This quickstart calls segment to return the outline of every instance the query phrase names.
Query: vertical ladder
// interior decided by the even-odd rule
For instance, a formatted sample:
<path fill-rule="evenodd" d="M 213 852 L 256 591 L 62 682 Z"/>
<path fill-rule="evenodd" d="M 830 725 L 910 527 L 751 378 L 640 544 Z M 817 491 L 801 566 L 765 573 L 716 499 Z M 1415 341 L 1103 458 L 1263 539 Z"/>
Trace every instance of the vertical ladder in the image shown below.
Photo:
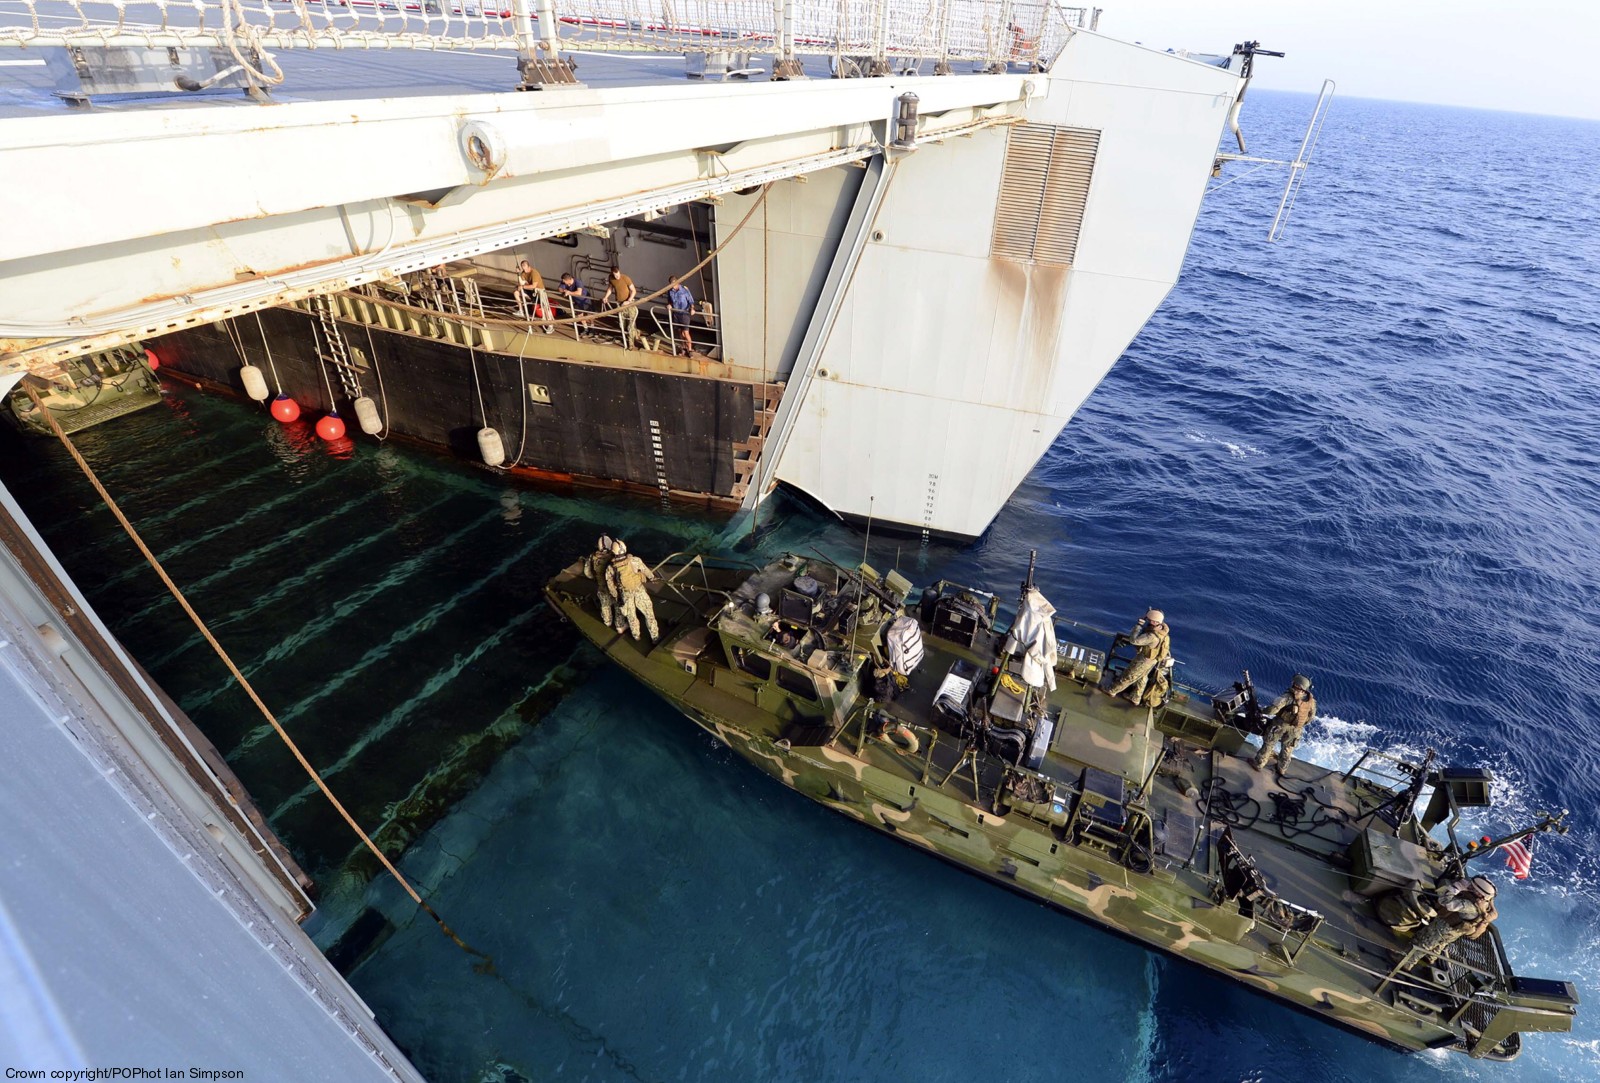
<path fill-rule="evenodd" d="M 752 431 L 747 439 L 734 442 L 734 482 L 730 495 L 742 501 L 756 481 L 763 450 L 785 388 L 784 382 L 752 384 L 754 407 Z"/>
<path fill-rule="evenodd" d="M 321 359 L 334 367 L 346 396 L 352 400 L 361 397 L 362 392 L 358 371 L 351 361 L 349 348 L 332 310 L 332 302 L 329 295 L 321 294 L 311 297 L 311 306 L 320 324 L 322 341 L 326 343 L 326 350 L 320 351 Z"/>

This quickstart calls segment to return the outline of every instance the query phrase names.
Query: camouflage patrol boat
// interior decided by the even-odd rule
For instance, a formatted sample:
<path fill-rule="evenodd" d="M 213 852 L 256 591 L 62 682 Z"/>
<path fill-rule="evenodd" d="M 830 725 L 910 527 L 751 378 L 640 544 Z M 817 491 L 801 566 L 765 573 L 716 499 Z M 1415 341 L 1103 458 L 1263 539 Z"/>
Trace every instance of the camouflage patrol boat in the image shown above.
<path fill-rule="evenodd" d="M 942 581 L 915 595 L 904 577 L 793 554 L 760 568 L 708 556 L 676 554 L 659 563 L 651 592 L 662 633 L 654 643 L 617 633 L 598 617 L 594 584 L 575 563 L 545 587 L 550 602 L 609 657 L 751 763 L 821 804 L 1023 894 L 1192 962 L 1356 1032 L 1403 1050 L 1447 1049 L 1504 1061 L 1517 1056 L 1525 1032 L 1570 1030 L 1579 998 L 1572 982 L 1515 976 L 1489 909 L 1476 935 L 1438 946 L 1407 930 L 1444 917 L 1450 888 L 1481 869 L 1470 862 L 1538 831 L 1566 832 L 1560 813 L 1502 839 L 1462 845 L 1455 839 L 1462 808 L 1489 805 L 1489 772 L 1406 762 L 1370 749 L 1345 772 L 1292 759 L 1280 775 L 1251 769 L 1246 733 L 1264 734 L 1268 724 L 1248 677 L 1218 696 L 1170 682 L 1139 706 L 1101 690 L 1129 665 L 1127 639 L 1058 620 L 1028 579 L 1011 626 L 1003 630 L 997 596 Z"/>
<path fill-rule="evenodd" d="M 160 385 L 148 363 L 143 346 L 130 344 L 54 363 L 23 376 L 21 381 L 33 388 L 62 429 L 69 435 L 124 415 L 153 406 L 161 401 Z M 50 436 L 52 432 L 41 410 L 20 386 L 6 395 L 4 417 L 23 432 Z"/>

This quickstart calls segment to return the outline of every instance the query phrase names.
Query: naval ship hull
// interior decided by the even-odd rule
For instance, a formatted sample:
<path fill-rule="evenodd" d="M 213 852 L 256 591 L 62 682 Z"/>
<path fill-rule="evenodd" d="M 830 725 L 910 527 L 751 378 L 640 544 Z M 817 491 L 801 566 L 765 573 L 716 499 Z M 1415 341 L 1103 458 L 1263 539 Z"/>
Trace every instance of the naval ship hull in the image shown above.
<path fill-rule="evenodd" d="M 507 178 L 406 213 L 447 217 L 507 186 L 504 207 L 558 209 L 587 223 L 563 232 L 531 226 L 508 248 L 478 248 L 443 265 L 362 279 L 325 296 L 338 310 L 319 315 L 301 300 L 262 313 L 265 337 L 249 312 L 208 328 L 190 325 L 148 342 L 169 369 L 237 389 L 246 362 L 274 378 L 306 408 L 338 406 L 349 427 L 353 375 L 380 408 L 384 381 L 393 433 L 474 459 L 477 430 L 494 428 L 514 469 L 685 494 L 749 509 L 781 485 L 846 519 L 917 535 L 969 539 L 980 536 L 1176 283 L 1206 190 L 1247 82 L 1248 50 L 1202 62 L 1085 32 L 1072 35 L 1049 70 L 954 77 L 895 75 L 865 82 L 896 115 L 894 135 L 880 123 L 824 125 L 746 182 L 724 176 L 741 157 L 779 152 L 730 128 L 722 139 L 663 124 L 670 146 L 628 183 L 642 193 L 625 203 L 573 204 L 605 179 L 602 167 L 555 169 L 565 154 L 534 152 L 551 130 L 506 118 Z M 622 350 L 613 314 L 599 314 L 594 341 L 611 334 L 616 356 L 567 329 L 517 343 L 508 291 L 521 258 L 530 260 L 553 295 L 560 276 L 572 273 L 600 306 L 610 266 L 619 265 L 646 296 L 638 321 L 645 348 Z M 706 368 L 698 371 L 661 320 L 669 277 L 681 277 L 699 307 Z M 773 82 L 747 88 L 765 103 L 850 92 L 852 79 L 802 85 Z M 950 104 L 949 93 L 971 80 L 990 80 L 1004 101 L 981 107 Z M 575 126 L 585 148 L 617 137 L 610 113 L 599 107 Z M 438 270 L 464 291 L 428 313 L 419 278 Z M 686 92 L 684 111 L 708 126 L 717 105 L 702 86 Z M 374 353 L 374 373 L 349 372 L 330 322 L 354 350 Z M 354 308 L 388 304 L 400 295 L 400 318 L 363 318 Z M 535 115 L 571 99 L 539 95 Z M 487 346 L 470 324 L 492 327 Z M 440 320 L 457 330 L 430 336 Z"/>
<path fill-rule="evenodd" d="M 653 589 L 663 633 L 655 645 L 612 630 L 594 611 L 593 586 L 574 565 L 546 588 L 552 605 L 606 655 L 741 758 L 826 808 L 1013 891 L 1187 962 L 1396 1050 L 1452 1049 L 1486 1059 L 1509 1060 L 1521 1051 L 1521 1031 L 1568 1031 L 1577 997 L 1569 983 L 1515 978 L 1495 927 L 1481 939 L 1453 944 L 1427 979 L 1419 978 L 1407 944 L 1362 909 L 1349 907 L 1351 871 L 1339 857 L 1385 834 L 1361 826 L 1392 792 L 1297 759 L 1279 779 L 1251 769 L 1240 734 L 1217 732 L 1206 701 L 1180 691 L 1161 709 L 1149 712 L 1099 691 L 1097 663 L 1077 679 L 1066 673 L 1051 700 L 1060 710 L 1048 753 L 1037 760 L 1045 790 L 1031 794 L 1016 783 L 1022 773 L 922 725 L 948 671 L 984 672 L 993 656 L 937 639 L 936 624 L 923 626 L 928 657 L 890 708 L 890 735 L 869 736 L 865 713 L 845 721 L 794 713 L 785 686 L 751 674 L 726 636 L 703 634 L 743 599 L 733 579 L 672 557 L 657 569 L 666 586 Z M 1326 819 L 1307 831 L 1272 823 L 1240 827 L 1237 848 L 1218 805 L 1274 807 L 1269 791 L 1281 788 L 1319 796 Z M 1253 904 L 1226 893 L 1228 855 L 1247 853 L 1281 895 L 1319 904 L 1320 911 L 1260 895 Z M 1167 741 L 1197 740 L 1198 760 L 1157 776 L 1157 749 Z M 1147 843 L 1130 844 L 1126 829 L 1142 803 L 1149 813 Z M 1325 855 L 1309 864 L 1283 846 L 1290 838 Z M 1132 796 L 1141 779 L 1155 779 L 1144 802 Z M 772 659 L 792 674 L 803 669 Z"/>
<path fill-rule="evenodd" d="M 243 397 L 241 361 L 252 364 L 311 415 L 338 409 L 352 434 L 357 430 L 350 404 L 357 392 L 371 398 L 384 425 L 375 435 L 421 445 L 470 463 L 481 463 L 478 432 L 488 426 L 500 433 L 506 456 L 504 468 L 524 478 L 552 484 L 589 485 L 652 493 L 736 509 L 750 473 L 744 447 L 761 432 L 763 408 L 782 390 L 757 381 L 702 375 L 686 359 L 562 340 L 573 357 L 537 356 L 494 348 L 494 338 L 472 347 L 434 333 L 446 326 L 463 338 L 473 329 L 441 316 L 352 298 L 370 313 L 405 311 L 414 318 L 399 329 L 356 322 L 340 323 L 353 355 L 349 366 L 333 366 L 319 359 L 320 321 L 310 313 L 293 307 L 262 312 L 261 335 L 252 321 L 241 321 L 237 340 L 223 323 L 195 328 L 152 341 L 165 375 Z M 542 334 L 533 340 L 546 354 L 563 350 Z"/>

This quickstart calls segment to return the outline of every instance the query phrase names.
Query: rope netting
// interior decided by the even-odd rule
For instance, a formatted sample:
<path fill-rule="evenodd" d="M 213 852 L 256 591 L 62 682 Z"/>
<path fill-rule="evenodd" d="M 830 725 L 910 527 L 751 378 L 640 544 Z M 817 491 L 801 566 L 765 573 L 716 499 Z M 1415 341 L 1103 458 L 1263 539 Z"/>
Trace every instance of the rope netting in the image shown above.
<path fill-rule="evenodd" d="M 1093 26 L 1096 9 L 1064 6 L 1052 0 L 558 0 L 549 7 L 561 50 L 681 53 L 731 52 L 762 55 L 800 55 L 886 59 L 898 71 L 917 61 L 975 62 L 979 67 L 1049 64 L 1075 30 Z M 528 48 L 551 29 L 540 25 L 538 0 L 16 0 L 0 18 L 0 46 L 248 47 L 257 49 L 328 48 L 484 50 Z"/>

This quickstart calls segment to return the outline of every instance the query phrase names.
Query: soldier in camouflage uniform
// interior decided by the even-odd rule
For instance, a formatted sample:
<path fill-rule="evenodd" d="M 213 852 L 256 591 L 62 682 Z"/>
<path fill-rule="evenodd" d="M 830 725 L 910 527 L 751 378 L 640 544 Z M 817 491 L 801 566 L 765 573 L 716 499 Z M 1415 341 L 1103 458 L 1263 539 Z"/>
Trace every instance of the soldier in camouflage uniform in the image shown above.
<path fill-rule="evenodd" d="M 620 605 L 619 623 L 625 620 L 632 636 L 636 639 L 640 637 L 639 614 L 643 614 L 652 642 L 660 637 L 651 599 L 645 588 L 646 583 L 656 578 L 650 568 L 638 557 L 629 554 L 624 541 L 618 538 L 612 545 L 613 559 L 606 573 L 607 580 Z"/>
<path fill-rule="evenodd" d="M 1478 939 L 1498 916 L 1493 902 L 1496 892 L 1495 885 L 1485 876 L 1476 876 L 1469 880 L 1457 880 L 1446 883 L 1439 888 L 1434 906 L 1437 915 L 1413 938 L 1412 949 L 1422 952 L 1421 960 L 1431 963 L 1453 943 L 1461 938 Z"/>
<path fill-rule="evenodd" d="M 1311 693 L 1312 681 L 1302 674 L 1296 674 L 1292 680 L 1290 689 L 1267 708 L 1265 715 L 1272 720 L 1261 749 L 1251 763 L 1257 771 L 1273 764 L 1279 773 L 1288 767 L 1305 727 L 1314 716 L 1317 704 Z"/>
<path fill-rule="evenodd" d="M 1164 612 L 1151 608 L 1135 627 L 1132 635 L 1121 638 L 1136 649 L 1137 653 L 1121 680 L 1108 690 L 1111 695 L 1118 695 L 1130 687 L 1134 687 L 1133 702 L 1140 705 L 1144 702 L 1146 687 L 1153 673 L 1170 658 L 1170 628 L 1164 623 Z"/>
<path fill-rule="evenodd" d="M 613 541 L 609 536 L 601 535 L 597 541 L 597 549 L 583 560 L 581 567 L 584 577 L 595 580 L 597 602 L 602 622 L 609 626 L 614 626 L 614 612 L 617 607 L 617 599 L 608 581 L 607 573 L 613 558 L 612 549 Z"/>

